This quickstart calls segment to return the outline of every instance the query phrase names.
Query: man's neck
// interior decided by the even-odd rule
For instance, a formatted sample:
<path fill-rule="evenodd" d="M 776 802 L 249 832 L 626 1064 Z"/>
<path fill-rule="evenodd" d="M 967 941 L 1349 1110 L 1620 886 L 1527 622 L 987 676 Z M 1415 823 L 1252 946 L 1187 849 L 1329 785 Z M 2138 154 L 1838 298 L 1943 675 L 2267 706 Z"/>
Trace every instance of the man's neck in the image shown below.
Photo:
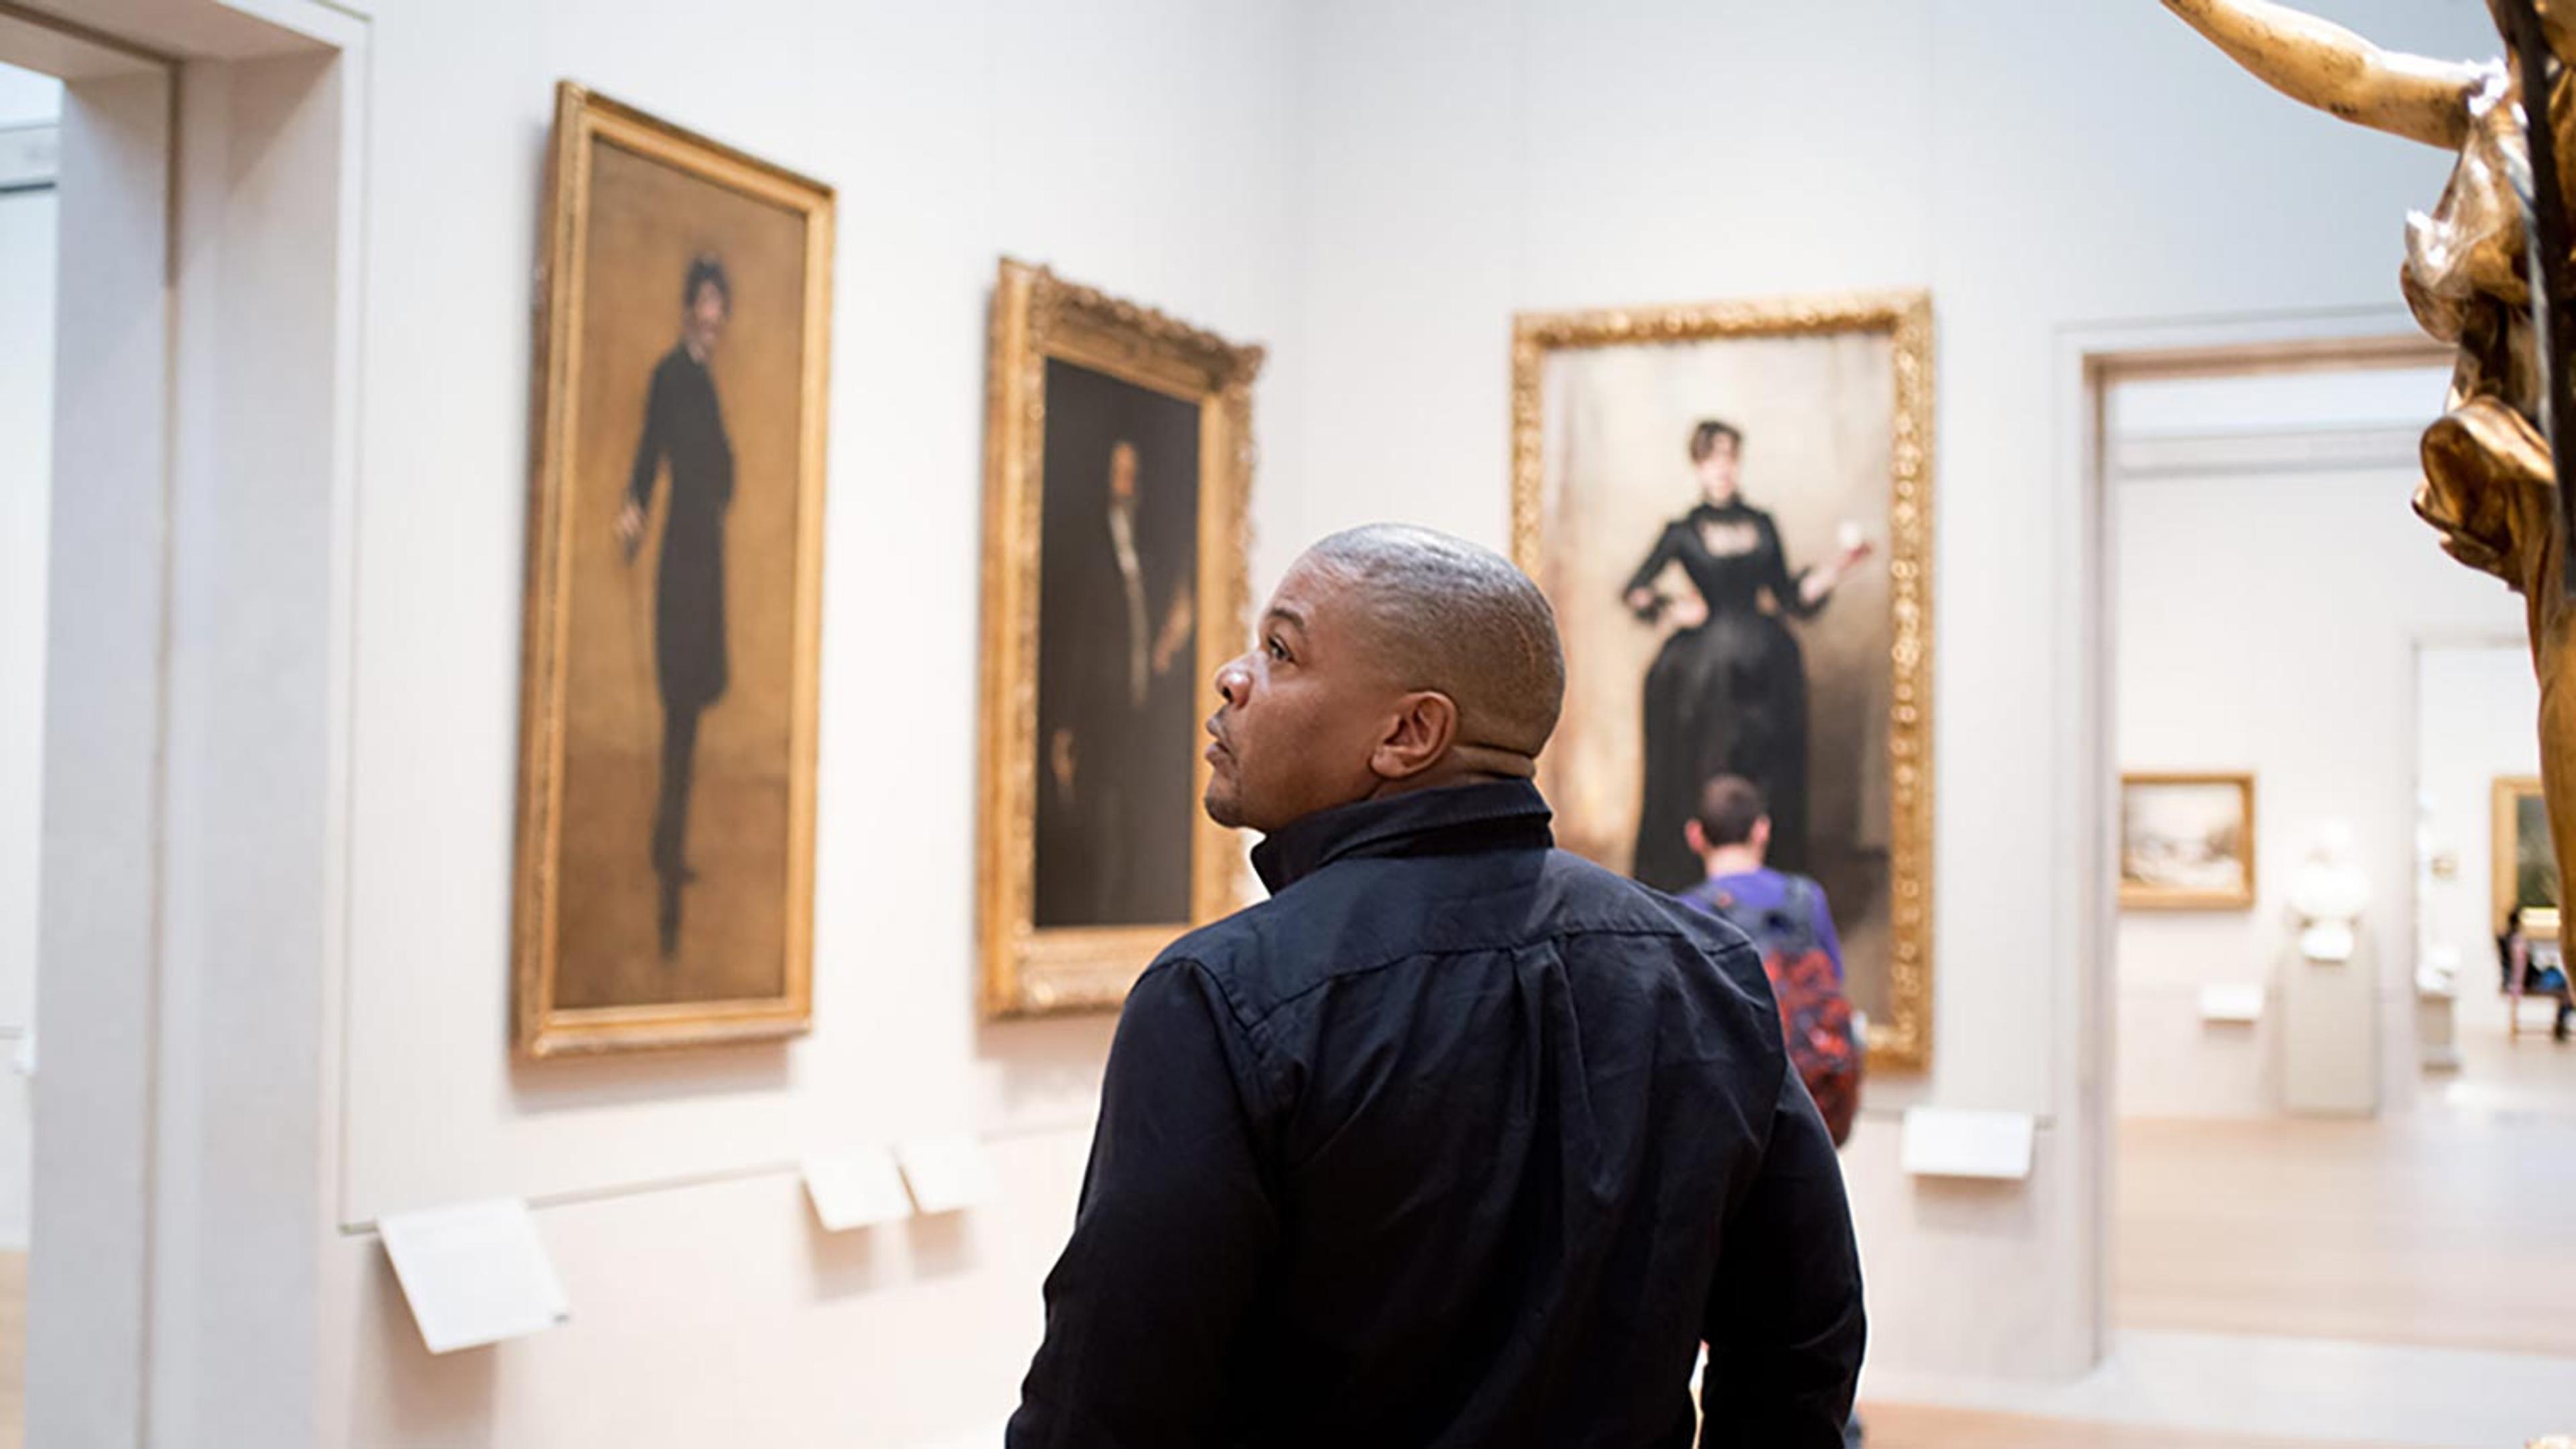
<path fill-rule="evenodd" d="M 1536 772 L 1535 759 L 1492 747 L 1460 746 L 1428 770 L 1401 780 L 1380 780 L 1367 798 L 1381 799 L 1428 789 L 1534 779 Z"/>
<path fill-rule="evenodd" d="M 1755 873 L 1763 868 L 1764 860 L 1762 854 L 1747 847 L 1738 845 L 1715 848 L 1704 854 L 1707 877 L 1711 879 Z"/>

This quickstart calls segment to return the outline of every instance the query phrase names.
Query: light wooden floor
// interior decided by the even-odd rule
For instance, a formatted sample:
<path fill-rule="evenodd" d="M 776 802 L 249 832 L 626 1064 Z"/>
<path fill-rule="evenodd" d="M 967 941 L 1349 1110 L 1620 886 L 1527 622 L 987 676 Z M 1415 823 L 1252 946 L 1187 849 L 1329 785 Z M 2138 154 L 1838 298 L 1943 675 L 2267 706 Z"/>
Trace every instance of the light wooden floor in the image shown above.
<path fill-rule="evenodd" d="M 2410 1120 L 2377 1123 L 2132 1121 L 2121 1131 L 2115 1318 L 2124 1326 L 2413 1344 L 2576 1356 L 2576 1122 L 2434 1123 Z"/>
<path fill-rule="evenodd" d="M 20 1449 L 24 1442 L 27 1257 L 24 1252 L 0 1252 L 0 1449 Z"/>
<path fill-rule="evenodd" d="M 2438 1081 L 2418 1111 L 2376 1120 L 2131 1121 L 2123 1124 L 2119 1144 L 2115 1262 L 2116 1320 L 2124 1326 L 2413 1344 L 2576 1357 L 2576 1047 L 2556 1048 L 2544 1037 L 2514 1044 L 2505 1063 L 2480 1070 L 2480 1058 L 2502 1043 L 2480 1043 L 2458 1087 Z M 2451 1106 L 2450 1098 L 2507 1106 Z"/>
<path fill-rule="evenodd" d="M 2576 1046 L 2556 1047 L 2542 1030 L 2508 1041 L 2500 1004 L 2471 995 L 2460 1002 L 2461 1073 L 2426 1078 L 2417 1109 L 2365 1122 L 2278 1119 L 2123 1122 L 2117 1147 L 2114 1316 L 2121 1329 L 2313 1339 L 2576 1357 Z M 2199 1434 L 2162 1429 L 1881 1404 L 1865 1407 L 1872 1449 L 2320 1449 L 2329 1441 Z"/>
<path fill-rule="evenodd" d="M 1868 1449 L 2330 1449 L 2316 1441 L 2198 1434 L 2168 1429 L 2028 1418 L 1959 1410 L 1894 1406 L 1864 1408 Z M 2380 1446 L 2336 1443 L 2331 1449 L 2384 1449 Z"/>

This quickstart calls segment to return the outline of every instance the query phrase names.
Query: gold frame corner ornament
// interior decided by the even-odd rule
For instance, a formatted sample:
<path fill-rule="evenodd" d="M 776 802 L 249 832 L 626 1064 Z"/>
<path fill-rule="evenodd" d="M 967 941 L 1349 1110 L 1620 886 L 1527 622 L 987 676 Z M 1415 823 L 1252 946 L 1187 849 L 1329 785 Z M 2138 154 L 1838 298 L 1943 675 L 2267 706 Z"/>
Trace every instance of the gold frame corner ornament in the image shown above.
<path fill-rule="evenodd" d="M 1174 938 L 1237 907 L 1240 846 L 1232 832 L 1198 815 L 1191 840 L 1191 920 L 1145 926 L 1039 929 L 1034 924 L 1037 691 L 1047 361 L 1065 360 L 1198 405 L 1201 417 L 1196 666 L 1206 679 L 1236 653 L 1247 626 L 1254 449 L 1251 394 L 1266 353 L 1262 347 L 1231 342 L 1159 312 L 1062 279 L 1048 269 L 1005 257 L 999 264 L 991 311 L 983 549 L 978 818 L 979 1005 L 986 1019 L 1116 1009 L 1146 965 Z M 1202 758 L 1193 777 L 1203 791 L 1209 767 Z"/>
<path fill-rule="evenodd" d="M 2236 911 L 2253 909 L 2258 899 L 2257 810 L 2256 776 L 2250 771 L 2125 771 L 2120 775 L 2122 832 L 2125 837 L 2126 799 L 2129 789 L 2141 786 L 2233 786 L 2239 793 L 2244 824 L 2244 882 L 2236 889 L 2164 888 L 2131 884 L 2123 878 L 2117 884 L 2120 911 Z M 2125 842 L 2114 855 L 2125 853 Z"/>
<path fill-rule="evenodd" d="M 835 198 L 833 188 L 566 81 L 559 82 L 548 165 L 533 374 L 534 426 L 522 664 L 516 879 L 514 883 L 512 1047 L 524 1059 L 774 1040 L 807 1032 L 812 1018 L 812 920 L 820 658 L 819 649 Z M 611 142 L 728 190 L 800 215 L 806 223 L 794 614 L 795 678 L 791 697 L 789 842 L 783 989 L 773 997 L 574 1009 L 556 1007 L 565 712 L 574 405 L 578 391 L 592 151 L 596 143 Z"/>
<path fill-rule="evenodd" d="M 1514 320 L 1511 375 L 1512 557 L 1525 572 L 1544 581 L 1548 504 L 1544 418 L 1545 368 L 1551 353 L 1599 348 L 1858 332 L 1887 333 L 1892 343 L 1895 391 L 1889 498 L 1891 647 L 1890 763 L 1891 1017 L 1869 1023 L 1871 1067 L 1912 1073 L 1928 1070 L 1932 1051 L 1934 910 L 1933 597 L 1935 366 L 1932 295 L 1926 290 L 1898 290 L 1662 306 L 1519 314 Z"/>

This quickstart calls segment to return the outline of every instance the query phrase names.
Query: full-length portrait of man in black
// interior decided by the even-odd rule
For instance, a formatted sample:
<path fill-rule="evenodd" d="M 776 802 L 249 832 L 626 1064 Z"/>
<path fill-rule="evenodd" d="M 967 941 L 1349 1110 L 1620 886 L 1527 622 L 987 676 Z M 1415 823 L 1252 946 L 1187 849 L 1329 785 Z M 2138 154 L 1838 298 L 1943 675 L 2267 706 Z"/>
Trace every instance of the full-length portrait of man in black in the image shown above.
<path fill-rule="evenodd" d="M 1189 857 L 1194 809 L 1191 741 L 1195 732 L 1198 414 L 1195 406 L 1071 364 L 1049 363 L 1038 690 L 1040 767 L 1034 915 L 1039 927 L 1176 923 L 1190 918 Z"/>
<path fill-rule="evenodd" d="M 655 588 L 654 623 L 655 678 L 664 713 L 659 796 L 648 852 L 660 885 L 658 927 L 665 960 L 677 955 L 683 889 L 694 877 L 686 848 L 698 729 L 703 712 L 726 693 L 730 678 L 726 626 L 725 520 L 734 495 L 734 459 L 710 368 L 731 311 L 730 280 L 720 260 L 704 254 L 691 262 L 684 279 L 681 337 L 652 374 L 644 425 L 616 528 L 631 563 L 640 547 L 659 480 L 667 472 L 669 486 Z"/>

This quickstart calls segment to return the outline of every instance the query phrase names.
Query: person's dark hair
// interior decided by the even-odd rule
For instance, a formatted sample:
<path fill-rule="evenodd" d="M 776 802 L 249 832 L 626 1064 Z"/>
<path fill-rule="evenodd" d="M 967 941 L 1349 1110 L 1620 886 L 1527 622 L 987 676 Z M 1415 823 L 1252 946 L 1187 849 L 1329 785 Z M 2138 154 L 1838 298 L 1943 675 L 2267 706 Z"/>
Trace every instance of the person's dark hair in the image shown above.
<path fill-rule="evenodd" d="M 1751 781 L 1736 775 L 1720 775 L 1708 781 L 1701 792 L 1696 818 L 1707 844 L 1712 847 L 1740 845 L 1750 840 L 1757 823 L 1767 815 L 1767 804 L 1760 789 Z"/>
<path fill-rule="evenodd" d="M 684 310 L 693 308 L 701 287 L 712 285 L 721 297 L 728 316 L 732 303 L 729 276 L 722 262 L 713 253 L 705 253 L 692 258 L 687 271 L 682 299 Z"/>
<path fill-rule="evenodd" d="M 1742 451 L 1743 433 L 1738 427 L 1720 420 L 1710 419 L 1697 423 L 1692 432 L 1689 445 L 1689 457 L 1695 463 L 1705 461 L 1714 450 L 1718 439 L 1724 438 L 1730 441 L 1738 453 Z"/>
<path fill-rule="evenodd" d="M 1538 586 L 1500 554 L 1448 535 L 1414 526 L 1379 524 L 1334 534 L 1310 548 L 1307 558 L 1357 584 L 1372 648 L 1408 689 L 1432 689 L 1448 695 L 1459 709 L 1460 742 L 1537 757 L 1552 734 L 1561 713 L 1565 682 L 1564 656 L 1552 607 Z"/>

